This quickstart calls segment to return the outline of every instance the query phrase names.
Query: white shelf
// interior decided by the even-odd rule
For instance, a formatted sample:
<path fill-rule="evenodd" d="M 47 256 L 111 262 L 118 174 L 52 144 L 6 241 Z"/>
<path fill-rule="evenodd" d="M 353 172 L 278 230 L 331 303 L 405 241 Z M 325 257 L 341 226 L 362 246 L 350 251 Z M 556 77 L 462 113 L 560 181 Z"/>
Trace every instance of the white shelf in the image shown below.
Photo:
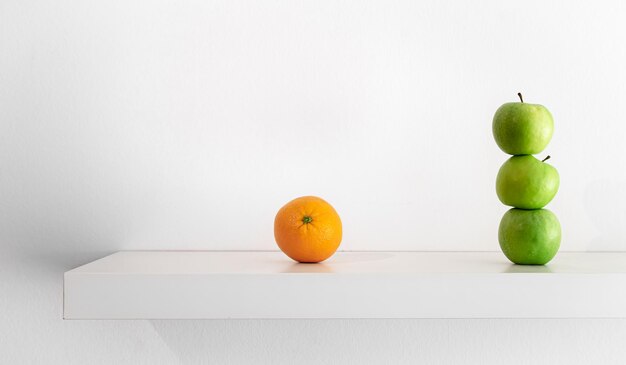
<path fill-rule="evenodd" d="M 151 251 L 121 251 L 67 272 L 64 276 L 64 319 L 213 319 L 236 318 L 626 318 L 626 253 L 560 253 L 548 266 L 519 266 L 510 264 L 500 252 L 339 252 L 326 262 L 319 264 L 297 264 L 279 252 Z"/>

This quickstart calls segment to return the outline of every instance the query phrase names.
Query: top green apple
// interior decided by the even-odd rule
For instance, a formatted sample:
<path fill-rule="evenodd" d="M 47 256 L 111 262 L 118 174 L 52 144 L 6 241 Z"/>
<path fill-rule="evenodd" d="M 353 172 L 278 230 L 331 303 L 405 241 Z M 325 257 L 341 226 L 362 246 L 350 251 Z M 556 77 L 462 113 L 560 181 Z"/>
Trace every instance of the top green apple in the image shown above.
<path fill-rule="evenodd" d="M 492 126 L 494 138 L 500 149 L 506 153 L 513 155 L 526 155 L 537 154 L 543 151 L 552 138 L 554 125 L 552 115 L 543 105 L 524 103 L 521 94 L 518 94 L 520 98 L 521 102 L 504 103 L 495 113 Z"/>

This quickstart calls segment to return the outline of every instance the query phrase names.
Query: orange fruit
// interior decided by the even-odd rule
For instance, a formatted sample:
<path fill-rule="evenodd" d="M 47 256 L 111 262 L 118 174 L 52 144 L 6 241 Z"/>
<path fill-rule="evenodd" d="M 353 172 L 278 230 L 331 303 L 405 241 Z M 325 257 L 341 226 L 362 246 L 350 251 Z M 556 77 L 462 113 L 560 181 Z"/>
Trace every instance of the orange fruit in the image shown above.
<path fill-rule="evenodd" d="M 297 198 L 289 202 L 278 211 L 274 223 L 274 234 L 276 242 L 281 250 L 288 256 L 296 261 L 306 263 L 314 263 L 322 261 L 332 256 L 339 246 L 342 239 L 342 224 L 339 216 L 333 207 L 321 198 L 312 196 L 306 196 Z"/>

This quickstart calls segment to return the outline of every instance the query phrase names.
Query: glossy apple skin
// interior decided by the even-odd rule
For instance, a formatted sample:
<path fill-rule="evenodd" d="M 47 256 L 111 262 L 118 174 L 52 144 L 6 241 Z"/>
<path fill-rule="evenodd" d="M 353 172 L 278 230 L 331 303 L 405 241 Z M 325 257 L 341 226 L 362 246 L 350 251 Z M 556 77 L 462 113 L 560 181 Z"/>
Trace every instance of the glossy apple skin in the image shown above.
<path fill-rule="evenodd" d="M 496 178 L 496 188 L 497 196 L 503 204 L 517 208 L 526 209 L 540 209 L 547 205 L 554 197 L 558 190 L 560 182 L 558 171 L 552 166 L 546 162 L 542 162 L 531 155 L 524 155 L 510 157 L 501 167 Z"/>
<path fill-rule="evenodd" d="M 560 246 L 561 238 L 561 226 L 556 216 L 550 211 L 546 209 L 530 210 L 525 210 L 513 208 L 506 212 L 500 223 L 498 236 L 501 249 L 507 258 L 512 262 L 516 264 L 529 265 L 543 265 L 549 262 L 556 254 Z"/>
<path fill-rule="evenodd" d="M 492 129 L 495 140 L 501 150 L 510 155 L 524 155 L 537 154 L 543 151 L 551 140 L 553 134 L 554 126 L 553 118 L 550 112 L 543 105 L 517 102 L 503 104 L 496 112 L 493 118 Z"/>

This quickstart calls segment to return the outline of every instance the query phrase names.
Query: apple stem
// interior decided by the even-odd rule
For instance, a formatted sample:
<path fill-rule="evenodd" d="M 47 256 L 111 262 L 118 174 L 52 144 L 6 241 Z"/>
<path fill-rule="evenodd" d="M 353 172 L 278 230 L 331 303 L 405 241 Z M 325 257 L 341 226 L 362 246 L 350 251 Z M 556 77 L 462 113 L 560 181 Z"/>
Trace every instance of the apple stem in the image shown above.
<path fill-rule="evenodd" d="M 544 162 L 548 160 L 548 158 L 549 160 L 551 156 L 549 155 L 540 162 Z"/>
<path fill-rule="evenodd" d="M 524 101 L 521 93 L 519 91 L 517 94 L 522 104 L 523 102 L 524 104 Z"/>

